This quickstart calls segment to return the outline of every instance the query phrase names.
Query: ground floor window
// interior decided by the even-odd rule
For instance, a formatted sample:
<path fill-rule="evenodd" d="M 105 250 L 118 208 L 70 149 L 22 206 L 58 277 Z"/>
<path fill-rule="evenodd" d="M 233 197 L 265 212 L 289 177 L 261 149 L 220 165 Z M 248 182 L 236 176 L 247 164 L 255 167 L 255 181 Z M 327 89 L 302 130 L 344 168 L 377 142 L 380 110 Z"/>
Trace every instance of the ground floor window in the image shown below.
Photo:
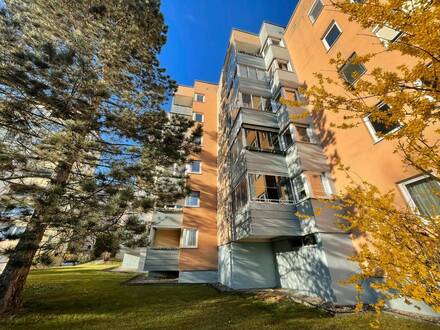
<path fill-rule="evenodd" d="M 185 248 L 196 248 L 197 246 L 198 231 L 199 230 L 195 229 L 184 228 L 182 234 L 182 247 Z"/>

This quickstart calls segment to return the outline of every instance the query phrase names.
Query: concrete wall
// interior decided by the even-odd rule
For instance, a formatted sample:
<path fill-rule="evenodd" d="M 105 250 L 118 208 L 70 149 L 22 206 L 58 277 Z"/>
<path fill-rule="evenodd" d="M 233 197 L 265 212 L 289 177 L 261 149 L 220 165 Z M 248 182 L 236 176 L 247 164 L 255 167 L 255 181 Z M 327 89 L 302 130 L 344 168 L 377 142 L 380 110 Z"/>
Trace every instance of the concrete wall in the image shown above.
<path fill-rule="evenodd" d="M 219 279 L 221 283 L 235 289 L 264 288 L 271 288 L 278 285 L 271 243 L 231 243 L 227 246 L 222 246 L 219 250 L 220 254 L 219 261 Z"/>
<path fill-rule="evenodd" d="M 169 249 L 159 250 L 148 248 L 146 252 L 145 261 L 143 265 L 143 269 L 140 271 L 175 271 L 179 270 L 179 254 L 180 254 L 178 249 Z M 140 258 L 144 257 L 141 253 Z M 140 260 L 140 266 L 142 263 Z"/>
<path fill-rule="evenodd" d="M 123 257 L 121 268 L 129 270 L 133 270 L 135 271 L 138 269 L 139 265 L 139 259 L 140 261 L 139 255 L 135 255 L 127 253 L 125 253 Z"/>
<path fill-rule="evenodd" d="M 351 305 L 356 304 L 356 292 L 354 286 L 342 284 L 340 282 L 346 280 L 359 271 L 357 264 L 346 259 L 349 256 L 354 255 L 355 251 L 350 236 L 347 234 L 331 233 L 320 233 L 322 248 L 325 253 L 327 264 L 332 280 L 331 285 L 336 299 L 335 303 L 343 305 Z"/>
<path fill-rule="evenodd" d="M 184 271 L 179 273 L 178 283 L 214 283 L 218 282 L 218 272 L 216 271 Z"/>
<path fill-rule="evenodd" d="M 306 246 L 295 250 L 289 249 L 287 241 L 274 242 L 274 248 L 281 287 L 295 290 L 304 295 L 319 297 L 325 301 L 336 302 L 336 297 L 332 288 L 332 279 L 328 268 L 325 254 L 322 248 L 314 245 Z"/>

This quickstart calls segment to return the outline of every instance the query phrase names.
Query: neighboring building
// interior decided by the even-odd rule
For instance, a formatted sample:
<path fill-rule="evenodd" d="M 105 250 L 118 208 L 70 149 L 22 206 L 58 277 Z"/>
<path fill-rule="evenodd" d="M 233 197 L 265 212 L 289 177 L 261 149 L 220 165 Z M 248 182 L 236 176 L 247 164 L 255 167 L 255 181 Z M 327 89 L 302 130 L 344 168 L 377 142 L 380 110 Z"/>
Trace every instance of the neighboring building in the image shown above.
<path fill-rule="evenodd" d="M 234 29 L 231 34 L 218 86 L 196 81 L 194 88 L 180 87 L 174 98 L 171 112 L 191 116 L 204 124 L 201 154 L 195 156 L 190 166 L 189 183 L 194 191 L 186 200 L 185 207 L 157 212 L 153 215 L 154 238 L 152 246 L 140 254 L 139 271 L 173 271 L 181 282 L 217 282 L 217 250 L 218 254 L 218 282 L 235 289 L 286 287 L 337 304 L 356 304 L 355 287 L 340 283 L 360 269 L 346 258 L 356 252 L 358 241 L 338 228 L 336 210 L 327 206 L 349 182 L 334 165 L 340 161 L 365 180 L 375 184 L 384 191 L 395 189 L 397 205 L 423 205 L 424 195 L 418 192 L 425 186 L 440 187 L 404 164 L 398 155 L 393 152 L 394 142 L 379 139 L 377 132 L 388 133 L 366 117 L 364 125 L 346 131 L 330 127 L 330 122 L 341 121 L 343 115 L 328 113 L 322 115 L 293 116 L 311 112 L 307 108 L 280 105 L 280 97 L 289 100 L 303 100 L 298 88 L 316 83 L 313 73 L 322 72 L 337 78 L 340 73 L 350 83 L 354 83 L 350 72 L 366 73 L 371 68 L 380 66 L 392 70 L 403 62 L 411 64 L 411 60 L 398 53 L 382 52 L 387 44 L 399 36 L 398 31 L 387 29 L 367 31 L 333 8 L 328 0 L 301 0 L 286 28 L 264 22 L 258 35 Z M 401 301 L 389 301 L 389 307 L 413 312 L 435 315 L 426 305 L 420 304 L 420 310 L 407 306 Z M 349 63 L 353 56 L 371 52 L 382 53 L 367 65 Z M 338 73 L 328 61 L 339 52 L 348 59 Z M 362 298 L 371 304 L 378 298 L 377 293 L 367 290 Z M 387 105 L 377 100 L 379 108 Z"/>
<path fill-rule="evenodd" d="M 203 137 L 195 142 L 200 144 L 201 152 L 190 156 L 185 172 L 188 176 L 188 183 L 192 191 L 186 198 L 175 205 L 155 210 L 152 214 L 151 223 L 151 243 L 149 247 L 124 253 L 123 268 L 134 268 L 140 271 L 147 271 L 178 278 L 179 282 L 193 283 L 202 282 L 217 282 L 217 227 L 216 222 L 217 190 L 216 186 L 217 166 L 217 85 L 196 80 L 194 87 L 180 86 L 174 96 L 171 109 L 171 115 L 177 114 L 187 116 L 203 126 Z"/>

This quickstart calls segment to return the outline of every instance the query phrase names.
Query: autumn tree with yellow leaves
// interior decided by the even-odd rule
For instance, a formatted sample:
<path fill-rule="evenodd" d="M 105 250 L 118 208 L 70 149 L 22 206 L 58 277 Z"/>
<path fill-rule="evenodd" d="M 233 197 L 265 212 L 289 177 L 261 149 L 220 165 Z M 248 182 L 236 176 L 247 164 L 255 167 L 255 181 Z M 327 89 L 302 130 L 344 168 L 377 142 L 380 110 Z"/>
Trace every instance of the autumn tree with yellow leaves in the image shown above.
<path fill-rule="evenodd" d="M 316 73 L 317 83 L 309 88 L 307 93 L 311 107 L 316 111 L 329 111 L 343 115 L 344 121 L 332 124 L 338 128 L 349 129 L 360 125 L 365 117 L 383 129 L 384 134 L 379 133 L 379 137 L 389 141 L 395 147 L 394 152 L 400 155 L 404 163 L 425 175 L 430 183 L 430 204 L 403 208 L 394 203 L 395 191 L 380 191 L 374 184 L 354 179 L 341 195 L 339 208 L 346 210 L 341 216 L 348 231 L 367 233 L 367 241 L 352 259 L 358 263 L 361 271 L 350 280 L 361 290 L 361 281 L 374 277 L 382 277 L 371 286 L 383 294 L 384 299 L 395 298 L 413 299 L 424 302 L 440 313 L 440 122 L 440 1 L 376 0 L 354 1 L 337 1 L 333 5 L 368 30 L 385 28 L 394 36 L 392 40 L 382 40 L 385 45 L 384 52 L 398 52 L 411 59 L 408 65 L 403 64 L 393 71 L 383 68 L 369 68 L 368 73 L 361 76 L 363 66 L 378 54 L 360 54 L 350 59 L 352 66 L 351 85 L 343 79 L 335 79 Z M 348 61 L 339 54 L 331 62 L 338 70 Z M 349 168 L 340 163 L 340 169 L 351 175 Z M 380 100 L 387 106 L 377 106 Z M 377 306 L 384 304 L 382 299 Z"/>

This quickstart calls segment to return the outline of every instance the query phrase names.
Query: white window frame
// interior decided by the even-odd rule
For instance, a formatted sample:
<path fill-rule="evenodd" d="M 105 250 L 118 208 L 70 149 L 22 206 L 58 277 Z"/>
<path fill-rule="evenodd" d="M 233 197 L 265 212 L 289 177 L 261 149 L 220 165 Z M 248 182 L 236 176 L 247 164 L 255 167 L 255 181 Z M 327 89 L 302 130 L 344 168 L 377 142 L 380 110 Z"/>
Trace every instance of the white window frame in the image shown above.
<path fill-rule="evenodd" d="M 308 13 L 308 16 L 312 24 L 313 25 L 317 20 L 322 12 L 324 8 L 324 2 L 321 0 L 315 0 Z M 316 18 L 313 18 L 311 15 L 311 13 L 315 7 L 318 2 L 321 2 L 322 6 L 322 8 L 320 12 L 318 14 Z"/>
<path fill-rule="evenodd" d="M 297 203 L 298 203 L 310 198 L 311 194 L 311 188 L 309 184 L 309 181 L 307 177 L 304 173 L 302 173 L 298 175 L 294 177 L 293 177 L 291 181 L 292 181 L 291 185 L 292 185 Z M 300 199 L 299 196 L 299 192 L 294 182 L 297 178 L 301 178 L 306 196 L 304 198 Z"/>
<path fill-rule="evenodd" d="M 205 101 L 205 96 L 204 94 L 196 93 L 194 95 L 194 101 L 199 102 L 200 102 L 204 103 Z M 197 97 L 199 96 L 202 96 L 202 101 L 199 101 Z"/>
<path fill-rule="evenodd" d="M 201 174 L 202 172 L 202 161 L 200 160 L 191 160 L 186 166 L 186 173 L 189 174 Z M 199 162 L 200 166 L 199 167 L 199 171 L 197 172 L 192 171 L 192 167 L 191 163 L 194 162 Z"/>
<path fill-rule="evenodd" d="M 181 236 L 180 245 L 181 248 L 192 249 L 198 248 L 198 242 L 199 230 L 196 228 L 188 227 L 184 227 L 183 229 L 182 227 L 182 232 Z M 185 246 L 183 240 L 184 236 L 183 232 L 186 230 L 190 231 L 194 231 L 196 232 L 196 236 L 195 238 L 196 242 L 194 246 Z"/>
<path fill-rule="evenodd" d="M 202 116 L 202 120 L 199 122 L 202 123 L 204 122 L 204 114 L 197 112 L 193 112 L 193 120 L 197 122 L 198 122 L 200 121 L 196 121 L 196 115 L 200 115 Z"/>
<path fill-rule="evenodd" d="M 203 135 L 201 135 L 200 138 L 200 144 L 196 144 L 194 141 L 195 144 L 201 147 L 203 146 Z"/>
<path fill-rule="evenodd" d="M 374 143 L 377 143 L 381 141 L 385 138 L 386 135 L 392 134 L 399 130 L 402 126 L 402 125 L 397 126 L 397 127 L 380 137 L 378 136 L 376 131 L 372 123 L 369 118 L 370 116 L 370 114 L 363 118 L 363 120 L 370 134 L 373 139 Z M 383 104 L 386 104 L 382 101 L 375 106 L 378 107 Z"/>
<path fill-rule="evenodd" d="M 201 195 L 200 191 L 191 191 L 191 193 L 194 192 L 198 192 L 199 194 L 197 205 L 189 205 L 188 202 L 188 197 L 190 196 L 186 196 L 185 199 L 185 207 L 196 208 L 200 207 L 200 203 Z"/>
<path fill-rule="evenodd" d="M 333 195 L 333 189 L 330 177 L 327 172 L 322 172 L 320 178 L 321 176 L 321 182 L 324 189 L 324 191 L 328 197 L 329 197 Z"/>
<path fill-rule="evenodd" d="M 322 42 L 327 51 L 329 51 L 336 43 L 338 39 L 339 39 L 343 32 L 339 25 L 338 25 L 336 21 L 332 21 L 332 22 L 329 26 L 321 39 Z M 333 45 L 330 46 L 326 40 L 326 38 L 332 29 L 334 25 L 335 26 L 336 26 L 340 32 L 338 36 L 335 40 L 333 44 Z"/>
<path fill-rule="evenodd" d="M 338 71 L 339 74 L 343 81 L 351 86 L 355 86 L 356 82 L 364 75 L 367 73 L 367 69 L 363 63 L 360 63 L 360 65 L 364 68 L 364 72 L 362 72 L 351 84 L 348 80 L 347 82 L 346 76 L 343 72 L 344 68 L 348 65 L 352 64 L 353 61 L 357 56 L 356 52 L 353 52 L 348 58 L 346 61 Z"/>
<path fill-rule="evenodd" d="M 429 177 L 429 175 L 421 175 L 414 177 L 403 181 L 403 182 L 398 183 L 398 186 L 403 195 L 405 200 L 416 215 L 422 215 L 417 211 L 417 207 L 413 199 L 406 186 L 406 185 L 420 181 L 425 179 Z"/>

